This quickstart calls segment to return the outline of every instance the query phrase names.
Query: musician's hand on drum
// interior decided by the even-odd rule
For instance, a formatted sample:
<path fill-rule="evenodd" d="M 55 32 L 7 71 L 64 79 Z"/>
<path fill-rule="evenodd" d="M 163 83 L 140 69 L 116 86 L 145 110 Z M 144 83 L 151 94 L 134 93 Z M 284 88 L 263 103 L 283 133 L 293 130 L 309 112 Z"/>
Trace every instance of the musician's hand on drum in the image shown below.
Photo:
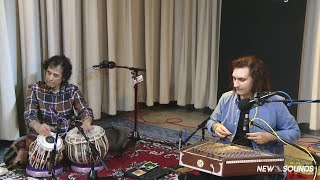
<path fill-rule="evenodd" d="M 277 140 L 276 136 L 273 135 L 267 132 L 255 132 L 253 133 L 246 133 L 247 137 L 247 139 L 254 141 L 257 144 L 265 144 L 272 141 L 276 141 Z"/>
<path fill-rule="evenodd" d="M 215 134 L 219 136 L 220 138 L 224 138 L 230 135 L 231 135 L 231 133 L 225 126 L 220 123 L 216 123 L 218 124 L 215 124 L 213 128 L 214 128 L 214 130 Z"/>
<path fill-rule="evenodd" d="M 36 125 L 35 124 L 34 128 L 36 132 L 40 135 L 46 136 L 50 136 L 51 135 L 50 132 L 54 130 L 54 127 L 51 126 L 45 123 L 40 124 L 40 123 Z"/>
<path fill-rule="evenodd" d="M 91 126 L 92 118 L 90 116 L 86 116 L 83 121 L 83 124 L 81 126 L 83 129 L 85 133 L 92 131 L 91 130 Z"/>

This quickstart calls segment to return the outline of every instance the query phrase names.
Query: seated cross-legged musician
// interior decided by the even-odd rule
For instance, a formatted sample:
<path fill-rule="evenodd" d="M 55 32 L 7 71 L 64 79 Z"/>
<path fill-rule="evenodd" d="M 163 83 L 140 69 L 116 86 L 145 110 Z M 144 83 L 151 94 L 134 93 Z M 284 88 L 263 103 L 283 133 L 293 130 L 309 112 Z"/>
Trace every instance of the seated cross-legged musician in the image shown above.
<path fill-rule="evenodd" d="M 83 123 L 81 126 L 86 133 L 90 132 L 92 127 L 93 113 L 91 108 L 89 108 L 82 94 L 77 86 L 69 83 L 68 81 L 72 73 L 72 66 L 70 60 L 63 55 L 56 55 L 46 60 L 43 65 L 45 76 L 45 80 L 29 85 L 25 102 L 24 120 L 29 130 L 29 135 L 20 138 L 14 142 L 6 154 L 5 159 L 7 166 L 12 168 L 18 165 L 24 165 L 28 164 L 28 158 L 30 158 L 34 169 L 41 168 L 47 168 L 48 163 L 45 159 L 48 154 L 41 154 L 42 150 L 46 152 L 47 148 L 52 148 L 52 139 L 46 137 L 55 137 L 53 132 L 55 132 L 57 125 L 62 118 L 68 122 L 62 122 L 59 128 L 59 133 L 68 131 L 70 121 L 76 112 L 78 117 L 80 117 Z M 58 149 L 63 145 L 63 141 L 58 139 L 56 148 Z M 63 155 L 59 153 L 58 160 L 61 160 Z M 37 143 L 31 140 L 37 140 L 41 145 L 37 145 Z"/>
<path fill-rule="evenodd" d="M 230 74 L 233 86 L 233 90 L 223 94 L 218 103 L 207 124 L 209 134 L 220 137 L 223 143 L 230 143 L 244 145 L 260 151 L 281 155 L 284 156 L 284 145 L 277 137 L 254 126 L 250 127 L 248 133 L 243 130 L 244 117 L 246 112 L 242 111 L 238 108 L 238 104 L 241 99 L 254 97 L 256 93 L 270 91 L 270 82 L 263 61 L 254 56 L 244 56 L 232 61 L 230 68 Z M 301 134 L 295 118 L 291 115 L 286 106 L 282 103 L 272 102 L 274 103 L 265 103 L 261 106 L 258 107 L 258 112 L 256 115 L 257 118 L 262 119 L 270 125 L 280 137 L 284 138 L 292 142 L 297 141 Z M 264 175 L 250 176 L 251 179 L 285 179 L 285 173 L 283 174 Z M 250 120 L 255 116 L 256 108 L 248 109 L 249 118 Z M 276 95 L 270 98 L 274 100 L 278 100 L 282 97 Z M 262 121 L 254 121 L 257 123 L 269 129 Z"/>
<path fill-rule="evenodd" d="M 54 117 L 55 112 L 57 112 L 59 116 L 63 117 L 68 120 L 74 116 L 74 109 L 83 122 L 82 127 L 86 133 L 90 131 L 93 116 L 92 109 L 89 108 L 83 96 L 78 87 L 67 82 L 72 73 L 72 66 L 69 59 L 63 55 L 61 56 L 54 56 L 45 61 L 43 66 L 45 71 L 45 81 L 40 81 L 36 83 L 29 85 L 26 99 L 24 116 L 26 123 L 30 129 L 30 132 L 33 133 L 45 136 L 49 136 L 51 131 L 54 130 L 55 126 L 57 123 Z"/>

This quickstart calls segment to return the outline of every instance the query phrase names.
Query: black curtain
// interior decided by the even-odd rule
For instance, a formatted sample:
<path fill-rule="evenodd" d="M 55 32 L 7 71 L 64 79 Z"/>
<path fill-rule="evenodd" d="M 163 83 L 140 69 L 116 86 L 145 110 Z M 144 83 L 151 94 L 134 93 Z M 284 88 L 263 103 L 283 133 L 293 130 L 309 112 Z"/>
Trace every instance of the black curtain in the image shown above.
<path fill-rule="evenodd" d="M 243 55 L 255 55 L 260 58 L 263 59 L 269 71 L 273 90 L 281 90 L 287 93 L 294 99 L 298 98 L 301 57 L 304 29 L 306 5 L 306 0 L 222 0 L 221 21 L 219 59 L 219 66 L 218 99 L 222 93 L 231 89 L 231 81 L 229 73 L 229 65 L 232 60 Z M 296 105 L 288 108 L 292 114 L 296 117 L 297 109 Z"/>

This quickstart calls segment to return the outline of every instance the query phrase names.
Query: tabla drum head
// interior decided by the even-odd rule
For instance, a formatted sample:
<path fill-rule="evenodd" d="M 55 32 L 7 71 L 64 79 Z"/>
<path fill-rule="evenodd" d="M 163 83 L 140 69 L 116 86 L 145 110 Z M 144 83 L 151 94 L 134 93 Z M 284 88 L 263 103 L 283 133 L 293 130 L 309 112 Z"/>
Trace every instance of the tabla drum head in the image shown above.
<path fill-rule="evenodd" d="M 74 127 L 76 128 L 74 128 L 67 132 L 65 140 L 66 141 L 70 143 L 77 144 L 86 142 L 86 140 L 78 129 L 78 128 Z M 91 131 L 84 134 L 88 137 L 90 141 L 100 138 L 104 135 L 105 135 L 105 132 L 103 128 L 99 126 L 95 125 L 92 125 L 91 127 Z"/>
<path fill-rule="evenodd" d="M 37 144 L 42 147 L 42 148 L 46 150 L 50 150 L 54 149 L 54 141 L 56 136 L 55 133 L 51 133 L 51 136 L 46 136 L 38 135 L 37 139 L 36 140 Z M 58 138 L 56 147 L 58 151 L 59 150 L 63 147 L 63 142 L 61 138 L 59 136 Z"/>

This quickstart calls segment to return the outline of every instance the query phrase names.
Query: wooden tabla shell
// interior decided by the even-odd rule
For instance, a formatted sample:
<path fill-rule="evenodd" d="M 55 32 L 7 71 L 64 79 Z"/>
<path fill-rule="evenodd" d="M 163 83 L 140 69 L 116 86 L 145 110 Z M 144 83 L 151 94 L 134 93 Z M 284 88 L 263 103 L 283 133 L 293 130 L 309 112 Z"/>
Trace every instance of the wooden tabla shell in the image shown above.
<path fill-rule="evenodd" d="M 90 153 L 91 151 L 86 140 L 85 139 L 82 135 L 77 128 L 74 128 L 67 132 L 65 139 L 66 149 L 66 153 L 70 161 L 80 165 L 89 165 L 90 161 Z M 102 127 L 94 125 L 91 126 L 91 130 L 88 134 L 87 132 L 86 135 L 89 139 L 90 142 L 94 143 L 97 150 L 98 151 L 101 158 L 104 158 L 107 154 L 109 147 L 108 140 L 104 130 Z M 96 157 L 94 160 L 95 163 L 97 163 L 99 159 Z"/>
<path fill-rule="evenodd" d="M 36 140 L 30 144 L 29 149 L 29 164 L 32 168 L 37 169 L 48 169 L 49 165 L 50 155 L 51 153 L 54 148 L 54 143 L 50 143 L 46 141 L 47 136 L 38 135 Z M 64 146 L 63 141 L 59 136 L 58 138 L 56 147 L 57 153 L 58 151 L 56 158 L 56 163 L 60 161 L 62 159 L 63 155 L 62 150 L 63 152 Z M 55 133 L 51 133 L 51 137 L 55 137 Z"/>

